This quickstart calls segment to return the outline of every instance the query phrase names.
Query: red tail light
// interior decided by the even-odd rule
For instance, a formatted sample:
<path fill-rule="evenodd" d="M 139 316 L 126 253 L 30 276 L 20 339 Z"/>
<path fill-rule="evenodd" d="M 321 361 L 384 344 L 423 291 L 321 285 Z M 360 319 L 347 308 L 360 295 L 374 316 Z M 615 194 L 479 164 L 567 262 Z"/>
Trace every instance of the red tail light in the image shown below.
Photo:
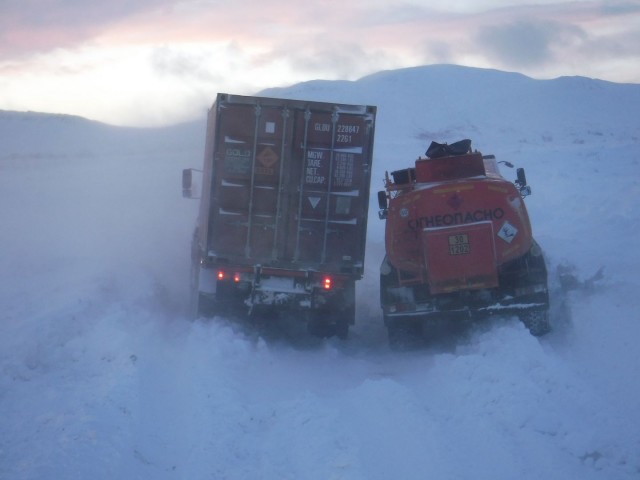
<path fill-rule="evenodd" d="M 323 281 L 323 286 L 325 290 L 330 290 L 332 286 L 332 281 L 331 277 L 325 277 Z"/>
<path fill-rule="evenodd" d="M 228 272 L 222 271 L 224 270 L 219 270 L 216 275 L 217 280 L 220 281 L 227 281 L 233 279 L 234 283 L 239 283 L 241 280 L 241 276 L 239 272 L 234 273 L 232 277 Z"/>

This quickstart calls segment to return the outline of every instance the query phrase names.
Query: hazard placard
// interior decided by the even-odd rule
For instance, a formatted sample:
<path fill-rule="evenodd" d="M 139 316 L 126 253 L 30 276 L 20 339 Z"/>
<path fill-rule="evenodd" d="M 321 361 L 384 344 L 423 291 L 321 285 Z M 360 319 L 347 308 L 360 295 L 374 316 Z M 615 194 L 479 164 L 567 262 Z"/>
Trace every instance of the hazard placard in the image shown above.
<path fill-rule="evenodd" d="M 500 229 L 497 235 L 507 243 L 511 243 L 517 234 L 519 232 L 517 228 L 507 221 L 503 225 Z"/>
<path fill-rule="evenodd" d="M 268 168 L 273 166 L 279 159 L 278 155 L 272 148 L 268 146 L 259 152 L 256 158 L 261 165 Z"/>

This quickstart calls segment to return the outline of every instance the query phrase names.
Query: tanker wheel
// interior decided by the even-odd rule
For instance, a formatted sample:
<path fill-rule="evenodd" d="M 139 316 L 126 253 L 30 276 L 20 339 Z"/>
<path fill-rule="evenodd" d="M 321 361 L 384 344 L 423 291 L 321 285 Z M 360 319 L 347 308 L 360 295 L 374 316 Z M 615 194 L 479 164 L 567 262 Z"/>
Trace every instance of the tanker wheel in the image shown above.
<path fill-rule="evenodd" d="M 542 336 L 550 332 L 551 328 L 549 314 L 549 310 L 531 310 L 519 315 L 519 318 L 528 329 L 533 336 Z"/>
<path fill-rule="evenodd" d="M 424 342 L 422 324 L 417 321 L 398 319 L 385 322 L 387 324 L 388 342 L 390 349 L 396 351 L 409 350 L 419 348 Z"/>

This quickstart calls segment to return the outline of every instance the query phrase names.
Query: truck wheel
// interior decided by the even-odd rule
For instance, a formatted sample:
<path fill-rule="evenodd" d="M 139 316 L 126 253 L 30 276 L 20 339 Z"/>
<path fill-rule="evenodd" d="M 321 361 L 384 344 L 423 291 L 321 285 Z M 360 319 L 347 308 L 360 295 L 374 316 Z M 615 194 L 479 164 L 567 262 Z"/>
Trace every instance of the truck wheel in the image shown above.
<path fill-rule="evenodd" d="M 209 318 L 214 317 L 217 312 L 215 299 L 211 298 L 209 295 L 198 293 L 197 317 L 204 317 Z"/>
<path fill-rule="evenodd" d="M 331 325 L 325 320 L 324 316 L 325 315 L 315 311 L 306 311 L 305 313 L 307 328 L 308 333 L 313 336 L 320 338 L 325 338 L 331 336 Z"/>
<path fill-rule="evenodd" d="M 348 318 L 341 317 L 336 320 L 335 327 L 335 336 L 342 340 L 346 340 L 348 337 L 350 323 Z"/>
<path fill-rule="evenodd" d="M 322 313 L 309 313 L 308 315 L 307 326 L 308 332 L 315 337 L 324 338 L 329 338 L 335 336 L 343 340 L 347 339 L 350 323 L 348 315 L 335 314 L 335 321 L 331 321 L 331 314 L 326 312 Z"/>
<path fill-rule="evenodd" d="M 390 349 L 396 351 L 411 350 L 419 347 L 424 343 L 422 326 L 419 322 L 401 321 L 395 320 L 397 321 L 387 322 L 388 342 Z"/>
<path fill-rule="evenodd" d="M 336 325 L 336 331 L 335 335 L 340 339 L 343 340 L 347 340 L 349 331 L 349 325 L 348 323 L 343 321 L 339 321 Z"/>
<path fill-rule="evenodd" d="M 342 311 L 336 316 L 335 335 L 340 339 L 345 341 L 348 337 L 349 329 L 351 325 L 355 324 L 355 306 L 353 305 L 346 308 Z"/>
<path fill-rule="evenodd" d="M 551 329 L 549 314 L 549 310 L 530 310 L 520 315 L 519 318 L 528 329 L 533 336 L 542 336 L 548 333 Z"/>

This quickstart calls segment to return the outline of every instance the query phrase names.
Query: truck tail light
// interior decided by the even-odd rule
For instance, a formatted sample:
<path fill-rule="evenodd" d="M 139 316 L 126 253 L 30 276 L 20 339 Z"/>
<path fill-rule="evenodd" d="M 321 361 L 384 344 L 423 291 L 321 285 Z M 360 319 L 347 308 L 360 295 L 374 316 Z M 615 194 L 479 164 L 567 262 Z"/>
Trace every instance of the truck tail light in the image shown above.
<path fill-rule="evenodd" d="M 235 283 L 239 283 L 241 280 L 241 275 L 239 272 L 235 272 L 232 277 L 226 272 L 222 270 L 219 270 L 216 276 L 218 281 L 229 280 L 232 278 Z"/>
<path fill-rule="evenodd" d="M 326 290 L 330 290 L 332 287 L 332 281 L 331 277 L 324 277 L 323 282 L 323 288 Z"/>

